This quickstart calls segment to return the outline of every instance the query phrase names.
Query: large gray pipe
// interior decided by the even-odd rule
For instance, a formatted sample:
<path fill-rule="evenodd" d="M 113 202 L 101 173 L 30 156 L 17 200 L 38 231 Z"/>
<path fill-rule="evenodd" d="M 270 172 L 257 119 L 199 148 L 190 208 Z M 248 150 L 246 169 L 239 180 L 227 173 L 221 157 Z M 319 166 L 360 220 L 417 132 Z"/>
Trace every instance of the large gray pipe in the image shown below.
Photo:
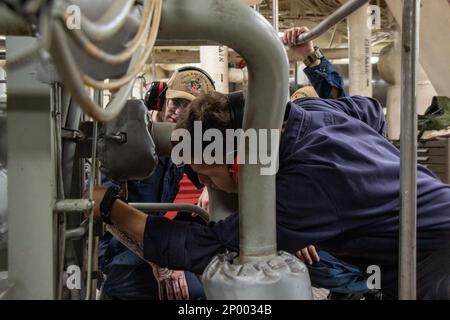
<path fill-rule="evenodd" d="M 399 260 L 399 298 L 402 300 L 412 300 L 416 299 L 416 264 L 417 206 L 417 105 L 416 101 L 417 85 L 417 71 L 419 58 L 420 0 L 405 0 L 403 8 L 402 51 L 402 73 L 401 116 L 401 198 Z"/>
<path fill-rule="evenodd" d="M 10 10 L 4 3 L 0 3 L 0 35 L 31 35 L 31 26 L 26 22 L 24 18 L 20 17 Z"/>
<path fill-rule="evenodd" d="M 341 21 L 347 17 L 370 1 L 368 0 L 350 0 L 344 4 L 340 7 L 332 14 L 325 19 L 320 23 L 309 31 L 304 33 L 299 36 L 296 43 L 299 45 L 313 40 L 319 37 Z M 281 40 L 282 35 L 280 35 Z"/>
<path fill-rule="evenodd" d="M 281 128 L 288 93 L 288 59 L 285 51 L 271 25 L 259 14 L 237 0 L 224 1 L 220 0 L 185 0 L 181 1 L 164 1 L 163 14 L 158 39 L 179 40 L 202 39 L 216 41 L 234 49 L 248 62 L 249 78 L 248 96 L 246 103 L 244 121 L 244 128 L 269 129 L 277 129 Z M 276 197 L 275 176 L 261 176 L 260 169 L 264 166 L 259 165 L 245 165 L 240 168 L 239 178 L 240 204 L 240 262 L 249 262 L 256 258 L 276 255 Z M 180 21 L 184 23 L 180 28 Z"/>

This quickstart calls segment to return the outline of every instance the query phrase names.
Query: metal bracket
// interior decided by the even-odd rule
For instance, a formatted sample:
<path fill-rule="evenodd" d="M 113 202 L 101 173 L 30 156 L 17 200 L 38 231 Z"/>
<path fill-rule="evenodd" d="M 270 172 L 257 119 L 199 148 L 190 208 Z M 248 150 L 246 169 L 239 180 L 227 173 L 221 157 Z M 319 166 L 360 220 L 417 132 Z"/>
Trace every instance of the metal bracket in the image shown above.
<path fill-rule="evenodd" d="M 93 122 L 88 121 L 90 122 L 82 122 L 79 127 L 79 131 L 81 135 L 83 135 L 84 139 L 82 140 L 77 141 L 75 156 L 76 159 L 85 158 L 90 158 L 92 154 L 92 148 L 93 126 Z"/>
<path fill-rule="evenodd" d="M 62 128 L 62 137 L 63 139 L 75 142 L 80 142 L 85 140 L 86 138 L 85 134 L 82 131 L 78 130 L 77 130 Z"/>

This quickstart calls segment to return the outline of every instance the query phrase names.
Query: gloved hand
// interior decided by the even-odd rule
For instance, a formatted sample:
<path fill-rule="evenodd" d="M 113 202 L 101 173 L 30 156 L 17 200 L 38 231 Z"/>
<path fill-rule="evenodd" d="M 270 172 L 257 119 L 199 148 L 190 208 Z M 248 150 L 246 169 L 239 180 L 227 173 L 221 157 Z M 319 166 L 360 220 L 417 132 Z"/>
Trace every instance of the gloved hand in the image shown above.
<path fill-rule="evenodd" d="M 153 272 L 158 284 L 159 298 L 161 300 L 189 300 L 189 292 L 187 283 L 184 271 L 180 271 L 170 270 L 166 268 L 162 268 L 150 262 Z"/>

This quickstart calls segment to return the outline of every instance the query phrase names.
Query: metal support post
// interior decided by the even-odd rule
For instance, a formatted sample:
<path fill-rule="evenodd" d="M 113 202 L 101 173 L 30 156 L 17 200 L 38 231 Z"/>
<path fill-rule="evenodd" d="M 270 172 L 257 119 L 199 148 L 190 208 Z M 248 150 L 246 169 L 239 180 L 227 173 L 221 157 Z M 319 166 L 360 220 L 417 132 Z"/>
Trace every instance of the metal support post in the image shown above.
<path fill-rule="evenodd" d="M 417 73 L 419 53 L 420 7 L 420 0 L 405 0 L 403 10 L 402 47 L 402 73 L 401 116 L 401 202 L 400 225 L 399 264 L 399 298 L 403 300 L 412 300 L 416 299 L 416 275 L 417 209 L 417 107 L 416 99 L 417 87 Z"/>
<path fill-rule="evenodd" d="M 7 299 L 54 299 L 56 287 L 56 221 L 53 212 L 56 195 L 57 182 L 56 177 L 55 138 L 52 109 L 51 90 L 49 85 L 39 82 L 36 77 L 37 72 L 35 63 L 30 63 L 11 70 L 8 74 L 8 115 L 7 119 L 8 141 L 8 169 L 9 179 L 8 194 L 9 212 L 8 271 L 9 280 L 14 285 L 8 293 Z M 36 39 L 25 37 L 8 37 L 6 42 L 7 56 L 12 55 L 35 43 Z M 31 137 L 28 132 L 33 132 Z"/>

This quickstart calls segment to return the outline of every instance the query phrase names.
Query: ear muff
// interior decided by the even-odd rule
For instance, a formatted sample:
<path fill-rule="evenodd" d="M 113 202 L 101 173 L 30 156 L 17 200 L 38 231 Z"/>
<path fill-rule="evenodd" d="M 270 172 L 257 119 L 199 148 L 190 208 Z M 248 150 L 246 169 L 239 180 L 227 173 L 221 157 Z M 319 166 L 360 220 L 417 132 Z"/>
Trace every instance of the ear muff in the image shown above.
<path fill-rule="evenodd" d="M 148 110 L 150 110 L 161 111 L 164 105 L 165 101 L 165 95 L 168 88 L 167 84 L 165 82 L 159 81 L 154 81 L 156 82 L 152 82 L 149 89 L 146 93 L 144 99 L 144 103 L 146 106 Z"/>
<path fill-rule="evenodd" d="M 227 95 L 228 103 L 228 105 L 230 109 L 231 121 L 233 125 L 233 129 L 238 129 L 242 128 L 243 124 L 244 110 L 245 102 L 244 93 L 241 91 L 237 92 L 235 92 Z"/>

